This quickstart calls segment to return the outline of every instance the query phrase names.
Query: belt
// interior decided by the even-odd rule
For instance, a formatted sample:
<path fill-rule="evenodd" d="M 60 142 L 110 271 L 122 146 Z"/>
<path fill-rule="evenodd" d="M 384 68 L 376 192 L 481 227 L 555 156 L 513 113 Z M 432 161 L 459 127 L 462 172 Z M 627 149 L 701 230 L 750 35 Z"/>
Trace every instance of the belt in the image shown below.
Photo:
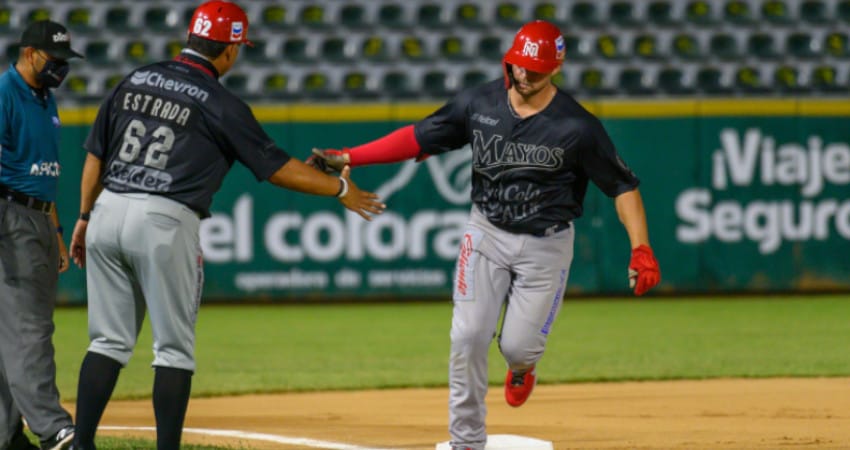
<path fill-rule="evenodd" d="M 4 199 L 8 201 L 22 205 L 26 207 L 46 214 L 51 212 L 53 206 L 53 202 L 44 201 L 10 189 L 4 186 L 0 185 L 0 198 Z"/>
<path fill-rule="evenodd" d="M 569 222 L 565 223 L 559 223 L 551 226 L 545 229 L 531 234 L 536 237 L 546 237 L 551 236 L 570 227 L 572 223 Z"/>

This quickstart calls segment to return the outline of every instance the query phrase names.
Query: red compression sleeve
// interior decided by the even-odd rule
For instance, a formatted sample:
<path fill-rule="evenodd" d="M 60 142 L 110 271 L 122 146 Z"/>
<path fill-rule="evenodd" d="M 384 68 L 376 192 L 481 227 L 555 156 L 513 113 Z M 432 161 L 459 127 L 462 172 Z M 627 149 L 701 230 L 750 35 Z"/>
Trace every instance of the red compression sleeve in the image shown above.
<path fill-rule="evenodd" d="M 414 129 L 414 125 L 408 125 L 380 138 L 365 144 L 349 149 L 350 166 L 358 166 L 374 164 L 399 162 L 416 157 L 420 151 L 420 147 L 415 137 Z"/>

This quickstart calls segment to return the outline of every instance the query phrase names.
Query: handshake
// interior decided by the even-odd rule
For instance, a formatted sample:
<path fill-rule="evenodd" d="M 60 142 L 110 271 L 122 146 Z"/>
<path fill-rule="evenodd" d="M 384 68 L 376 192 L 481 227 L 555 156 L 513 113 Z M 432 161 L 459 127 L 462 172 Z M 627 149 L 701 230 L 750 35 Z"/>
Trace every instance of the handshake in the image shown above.
<path fill-rule="evenodd" d="M 342 172 L 343 168 L 350 164 L 350 157 L 347 149 L 340 150 L 328 149 L 323 150 L 316 148 L 312 148 L 312 155 L 307 158 L 305 162 L 308 165 L 327 174 L 336 174 Z"/>

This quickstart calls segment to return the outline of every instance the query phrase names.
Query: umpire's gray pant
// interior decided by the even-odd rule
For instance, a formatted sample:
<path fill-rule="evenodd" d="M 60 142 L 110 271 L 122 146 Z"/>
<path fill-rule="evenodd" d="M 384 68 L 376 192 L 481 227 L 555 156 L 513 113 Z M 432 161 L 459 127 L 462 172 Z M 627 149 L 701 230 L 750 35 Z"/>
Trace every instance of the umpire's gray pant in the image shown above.
<path fill-rule="evenodd" d="M 56 370 L 52 340 L 54 329 L 53 316 L 56 299 L 58 272 L 58 245 L 55 228 L 48 215 L 5 200 L 0 199 L 0 449 L 7 445 L 23 414 L 30 428 L 40 439 L 45 439 L 72 423 L 69 413 L 61 407 L 59 394 L 55 381 Z"/>

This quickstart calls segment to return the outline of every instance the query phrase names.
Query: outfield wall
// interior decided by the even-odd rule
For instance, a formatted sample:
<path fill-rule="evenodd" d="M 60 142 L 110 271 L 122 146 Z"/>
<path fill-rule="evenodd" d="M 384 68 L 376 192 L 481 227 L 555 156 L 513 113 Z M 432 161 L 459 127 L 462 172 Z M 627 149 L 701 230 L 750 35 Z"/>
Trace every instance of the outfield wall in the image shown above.
<path fill-rule="evenodd" d="M 850 290 L 850 100 L 739 100 L 615 102 L 583 103 L 601 118 L 624 159 L 640 177 L 653 247 L 661 265 L 663 280 L 657 291 L 667 293 Z M 306 196 L 259 183 L 239 164 L 228 176 L 213 205 L 213 217 L 201 223 L 206 275 L 205 299 L 252 299 L 287 300 L 388 297 L 406 299 L 449 297 L 455 255 L 469 208 L 470 151 L 462 150 L 422 162 L 356 169 L 352 177 L 361 187 L 378 192 L 388 205 L 387 213 L 369 223 L 346 211 L 334 199 Z M 304 160 L 311 147 L 342 147 L 365 142 L 428 115 L 438 104 L 323 106 L 317 105 L 257 106 L 255 112 L 269 134 L 292 154 Z M 585 216 L 577 221 L 576 250 L 567 290 L 573 295 L 627 293 L 628 241 L 610 200 L 592 186 L 585 201 Z M 70 230 L 78 209 L 80 168 L 85 156 L 80 147 L 96 112 L 93 108 L 61 111 L 64 126 L 59 208 L 61 222 Z M 59 301 L 75 303 L 85 300 L 85 273 L 75 268 L 61 276 Z"/>

